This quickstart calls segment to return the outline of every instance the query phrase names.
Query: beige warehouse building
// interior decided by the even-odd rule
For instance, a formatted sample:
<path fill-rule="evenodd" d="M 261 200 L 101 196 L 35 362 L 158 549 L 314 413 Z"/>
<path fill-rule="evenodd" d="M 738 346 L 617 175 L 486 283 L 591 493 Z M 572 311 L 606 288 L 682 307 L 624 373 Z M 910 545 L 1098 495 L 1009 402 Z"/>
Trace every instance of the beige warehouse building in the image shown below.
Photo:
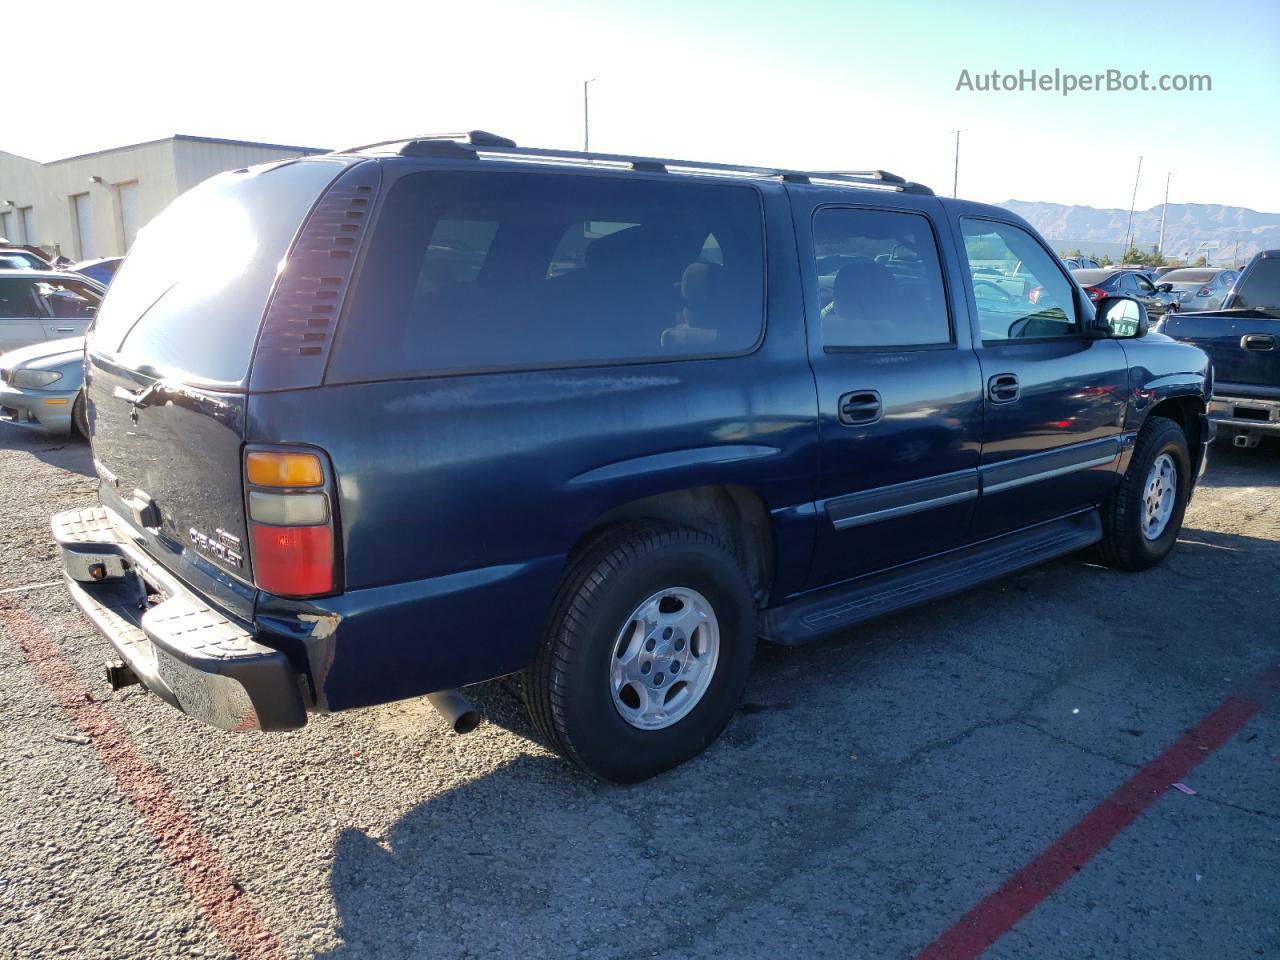
<path fill-rule="evenodd" d="M 115 148 L 44 163 L 0 150 L 0 236 L 13 243 L 37 244 L 76 261 L 126 254 L 140 228 L 183 192 L 219 172 L 271 161 L 323 152 L 319 149 L 181 135 Z"/>

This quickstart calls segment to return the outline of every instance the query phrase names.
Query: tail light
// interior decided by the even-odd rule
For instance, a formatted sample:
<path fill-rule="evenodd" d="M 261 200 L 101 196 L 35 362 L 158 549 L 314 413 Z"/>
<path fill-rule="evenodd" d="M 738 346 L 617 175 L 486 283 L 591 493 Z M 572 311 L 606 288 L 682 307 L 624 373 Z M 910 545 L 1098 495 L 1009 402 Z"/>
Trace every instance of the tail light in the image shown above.
<path fill-rule="evenodd" d="M 244 466 L 246 500 L 255 584 L 262 590 L 285 597 L 301 598 L 333 593 L 337 588 L 333 483 L 326 459 L 318 451 L 257 447 L 246 451 Z"/>
<path fill-rule="evenodd" d="M 1213 294 L 1210 285 L 1205 285 L 1200 287 L 1196 294 L 1197 297 L 1209 297 Z"/>
<path fill-rule="evenodd" d="M 1107 296 L 1106 292 L 1098 287 L 1090 286 L 1084 287 L 1084 291 L 1091 301 L 1095 302 L 1099 301 Z"/>
<path fill-rule="evenodd" d="M 1032 304 L 1038 304 L 1039 299 L 1043 292 L 1043 287 L 1038 285 L 1031 289 L 1028 294 L 1028 301 Z"/>

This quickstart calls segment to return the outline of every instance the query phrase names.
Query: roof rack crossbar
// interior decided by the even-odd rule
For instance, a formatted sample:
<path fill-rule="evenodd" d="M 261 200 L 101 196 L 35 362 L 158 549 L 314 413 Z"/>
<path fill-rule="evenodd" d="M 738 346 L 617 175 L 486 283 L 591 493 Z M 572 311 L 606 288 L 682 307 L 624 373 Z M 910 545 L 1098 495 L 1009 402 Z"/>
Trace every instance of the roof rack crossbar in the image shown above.
<path fill-rule="evenodd" d="M 818 181 L 856 186 L 886 187 L 899 192 L 933 195 L 931 188 L 882 170 L 830 171 L 810 171 L 664 158 L 558 149 L 520 148 L 510 139 L 483 131 L 476 130 L 465 133 L 434 134 L 388 140 L 343 151 L 352 152 L 399 144 L 402 154 L 428 154 L 449 146 L 449 153 L 550 161 L 595 162 L 629 167 L 638 172 L 660 173 L 667 172 L 725 174 L 747 177 L 778 179 L 786 183 L 805 184 Z"/>

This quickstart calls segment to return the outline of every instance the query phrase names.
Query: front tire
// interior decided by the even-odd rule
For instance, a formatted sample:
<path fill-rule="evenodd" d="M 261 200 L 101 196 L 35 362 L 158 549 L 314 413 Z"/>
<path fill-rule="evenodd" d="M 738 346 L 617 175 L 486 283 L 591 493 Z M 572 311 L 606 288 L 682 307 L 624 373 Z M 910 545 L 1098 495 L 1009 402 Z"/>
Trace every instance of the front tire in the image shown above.
<path fill-rule="evenodd" d="M 639 782 L 696 756 L 718 737 L 739 704 L 750 672 L 756 637 L 756 611 L 747 579 L 732 554 L 706 533 L 662 522 L 643 522 L 620 527 L 592 540 L 571 563 L 558 594 L 547 637 L 534 664 L 525 673 L 523 687 L 532 718 L 554 749 L 594 776 L 618 783 Z"/>
<path fill-rule="evenodd" d="M 1147 421 L 1139 432 L 1130 464 L 1119 484 L 1102 506 L 1103 538 L 1098 549 L 1102 561 L 1110 566 L 1128 570 L 1148 569 L 1162 562 L 1176 543 L 1189 497 L 1192 473 L 1187 441 L 1181 427 L 1171 419 L 1154 415 Z"/>
<path fill-rule="evenodd" d="M 90 439 L 87 411 L 86 392 L 82 389 L 74 401 L 72 413 L 73 430 L 86 440 Z"/>

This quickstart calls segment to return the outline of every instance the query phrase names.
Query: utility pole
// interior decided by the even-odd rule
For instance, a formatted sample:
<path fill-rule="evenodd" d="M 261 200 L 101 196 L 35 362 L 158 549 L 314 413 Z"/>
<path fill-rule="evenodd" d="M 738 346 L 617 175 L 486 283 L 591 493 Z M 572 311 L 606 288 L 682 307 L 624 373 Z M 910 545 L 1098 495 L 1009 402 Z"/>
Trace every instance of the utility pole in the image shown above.
<path fill-rule="evenodd" d="M 1131 203 L 1125 237 L 1124 246 L 1121 263 L 1125 263 L 1124 258 L 1129 249 L 1133 213 L 1136 202 L 1136 198 L 1142 163 L 1142 157 L 1140 155 Z"/>
<path fill-rule="evenodd" d="M 953 198 L 958 197 L 958 170 L 960 143 L 960 134 L 966 131 L 963 129 L 956 130 L 954 171 L 953 176 Z"/>
<path fill-rule="evenodd" d="M 1168 203 L 1169 185 L 1171 178 L 1171 172 L 1168 172 L 1166 182 L 1166 188 L 1160 226 L 1159 238 L 1156 253 L 1162 255 Z"/>
<path fill-rule="evenodd" d="M 589 110 L 588 85 L 597 78 L 592 78 L 583 81 L 583 98 L 584 120 L 584 152 L 589 152 Z"/>

